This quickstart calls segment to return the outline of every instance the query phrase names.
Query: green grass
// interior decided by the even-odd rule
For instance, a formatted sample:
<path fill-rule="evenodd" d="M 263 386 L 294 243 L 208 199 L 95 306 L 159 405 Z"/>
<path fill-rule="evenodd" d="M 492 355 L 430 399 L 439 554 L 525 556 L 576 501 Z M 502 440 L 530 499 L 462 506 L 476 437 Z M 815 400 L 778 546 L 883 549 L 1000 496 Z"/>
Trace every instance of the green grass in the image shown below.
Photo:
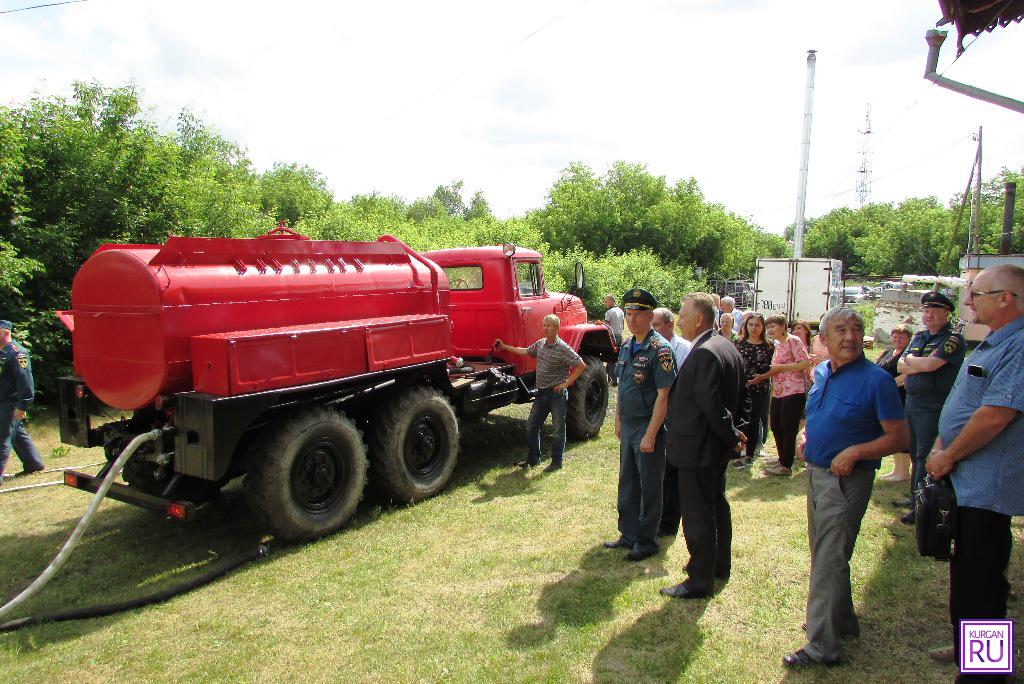
<path fill-rule="evenodd" d="M 846 644 L 844 668 L 787 674 L 779 656 L 800 646 L 808 573 L 804 474 L 768 479 L 755 471 L 730 471 L 728 485 L 735 525 L 733 580 L 712 600 L 672 601 L 659 596 L 658 588 L 680 582 L 687 553 L 681 537 L 650 560 L 634 565 L 599 543 L 614 538 L 617 447 L 609 425 L 595 441 L 569 444 L 566 469 L 556 474 L 524 473 L 510 465 L 523 455 L 524 407 L 514 407 L 463 427 L 461 460 L 454 482 L 442 495 L 412 507 L 386 508 L 370 495 L 347 530 L 311 544 L 276 548 L 270 557 L 203 588 L 162 604 L 107 618 L 34 627 L 0 636 L 0 672 L 8 682 L 212 681 L 705 682 L 796 681 L 935 682 L 952 680 L 954 666 L 931 663 L 925 649 L 947 642 L 947 565 L 917 557 L 910 529 L 900 524 L 889 500 L 904 495 L 904 486 L 877 482 L 853 560 L 854 593 L 863 636 Z M 53 582 L 19 615 L 123 599 L 170 586 L 255 546 L 262 537 L 246 516 L 239 486 L 232 486 L 204 520 L 184 525 L 114 501 L 104 502 L 82 544 Z M 0 597 L 12 597 L 46 566 L 84 511 L 89 497 L 64 486 L 0 495 Z M 57 446 L 54 424 L 44 418 L 31 427 L 45 453 Z M 47 465 L 73 465 L 101 460 L 96 451 L 73 449 Z M 1020 592 L 1022 527 L 1015 525 L 1011 582 Z M 43 482 L 53 475 L 35 475 L 12 484 Z M 1020 620 L 1021 603 L 1011 603 L 1011 617 Z"/>

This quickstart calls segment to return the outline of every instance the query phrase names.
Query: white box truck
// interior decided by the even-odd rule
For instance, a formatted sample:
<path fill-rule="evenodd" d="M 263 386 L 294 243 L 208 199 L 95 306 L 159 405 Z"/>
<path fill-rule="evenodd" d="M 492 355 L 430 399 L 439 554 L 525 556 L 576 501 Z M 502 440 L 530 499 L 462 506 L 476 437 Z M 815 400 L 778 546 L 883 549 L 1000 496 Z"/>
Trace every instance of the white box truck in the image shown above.
<path fill-rule="evenodd" d="M 802 319 L 815 326 L 822 314 L 830 308 L 841 304 L 843 299 L 842 264 L 840 260 L 817 258 L 787 259 L 778 258 L 757 259 L 755 278 L 755 297 L 754 310 L 765 314 L 780 313 L 786 316 L 787 320 Z"/>

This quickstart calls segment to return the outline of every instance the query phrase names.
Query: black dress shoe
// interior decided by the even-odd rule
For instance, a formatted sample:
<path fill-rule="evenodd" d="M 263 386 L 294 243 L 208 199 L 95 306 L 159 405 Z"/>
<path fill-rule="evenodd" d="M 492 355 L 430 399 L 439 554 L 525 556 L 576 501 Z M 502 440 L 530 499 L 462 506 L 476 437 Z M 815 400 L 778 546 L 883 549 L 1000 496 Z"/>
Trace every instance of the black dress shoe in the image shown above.
<path fill-rule="evenodd" d="M 625 560 L 630 561 L 640 561 L 650 557 L 657 553 L 658 549 L 650 549 L 644 550 L 632 549 L 625 556 Z"/>
<path fill-rule="evenodd" d="M 603 543 L 604 548 L 611 549 L 631 548 L 633 546 L 627 542 L 621 537 L 614 541 L 607 541 Z"/>
<path fill-rule="evenodd" d="M 704 591 L 697 591 L 691 586 L 687 580 L 677 585 L 660 589 L 659 593 L 670 598 L 687 599 L 692 599 L 709 598 L 712 592 Z"/>
<path fill-rule="evenodd" d="M 557 471 L 563 468 L 562 463 L 558 463 L 552 462 L 545 469 L 544 467 L 544 471 L 549 473 Z"/>
<path fill-rule="evenodd" d="M 910 511 L 900 517 L 900 522 L 907 525 L 914 525 L 916 521 L 916 515 L 914 511 Z"/>
<path fill-rule="evenodd" d="M 788 668 L 795 669 L 816 665 L 834 666 L 838 664 L 838 661 L 828 662 L 816 660 L 812 657 L 803 649 L 799 649 L 793 653 L 783 656 L 782 661 L 783 665 Z"/>

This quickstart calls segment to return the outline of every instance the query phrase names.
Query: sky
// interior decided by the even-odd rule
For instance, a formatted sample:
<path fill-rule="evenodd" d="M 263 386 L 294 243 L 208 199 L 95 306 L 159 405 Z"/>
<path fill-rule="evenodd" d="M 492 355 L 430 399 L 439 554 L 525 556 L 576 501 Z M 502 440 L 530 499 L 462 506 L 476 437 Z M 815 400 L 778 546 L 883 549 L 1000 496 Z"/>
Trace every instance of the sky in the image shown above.
<path fill-rule="evenodd" d="M 34 96 L 68 95 L 73 81 L 97 81 L 106 86 L 136 84 L 155 122 L 171 131 L 183 107 L 243 147 L 258 171 L 279 163 L 307 164 L 322 174 L 338 200 L 370 191 L 411 200 L 428 195 L 439 185 L 463 179 L 467 196 L 481 189 L 498 217 L 520 216 L 542 205 L 563 168 L 578 160 L 602 175 L 615 160 L 642 164 L 671 183 L 695 177 L 707 199 L 776 233 L 795 220 L 809 48 L 817 51 L 806 217 L 813 218 L 841 206 L 858 207 L 856 188 L 864 139 L 868 140 L 872 202 L 934 195 L 944 202 L 964 190 L 976 151 L 975 133 L 983 126 L 983 177 L 1024 167 L 1024 117 L 937 87 L 922 79 L 927 51 L 924 35 L 941 16 L 937 0 L 863 0 L 855 4 L 796 0 L 633 0 L 520 0 L 514 3 L 376 0 L 372 2 L 165 0 L 89 0 L 0 16 L 0 104 L 17 105 Z M 956 31 L 952 25 L 938 62 L 940 74 L 1017 99 L 1024 99 L 1019 66 L 1024 56 L 1024 26 L 1013 24 L 982 35 L 956 62 Z M 47 0 L 0 0 L 0 11 L 20 8 Z M 870 104 L 871 135 L 861 134 Z"/>

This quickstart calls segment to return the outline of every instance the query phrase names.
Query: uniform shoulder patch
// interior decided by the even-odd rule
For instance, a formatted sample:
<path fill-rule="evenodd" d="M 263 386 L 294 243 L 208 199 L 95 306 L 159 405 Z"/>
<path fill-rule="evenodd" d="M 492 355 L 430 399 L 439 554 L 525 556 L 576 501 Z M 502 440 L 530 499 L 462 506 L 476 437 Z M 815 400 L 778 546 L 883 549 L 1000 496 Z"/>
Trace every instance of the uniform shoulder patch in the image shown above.
<path fill-rule="evenodd" d="M 951 335 L 946 341 L 943 348 L 946 354 L 950 354 L 955 353 L 960 345 L 959 337 L 955 335 Z"/>
<path fill-rule="evenodd" d="M 29 366 L 28 365 L 29 361 L 27 355 L 23 353 L 19 353 L 17 356 L 17 361 L 20 368 L 25 369 Z"/>
<path fill-rule="evenodd" d="M 671 372 L 674 364 L 674 357 L 671 349 L 666 346 L 661 346 L 658 350 L 658 360 L 663 370 L 667 372 Z"/>

